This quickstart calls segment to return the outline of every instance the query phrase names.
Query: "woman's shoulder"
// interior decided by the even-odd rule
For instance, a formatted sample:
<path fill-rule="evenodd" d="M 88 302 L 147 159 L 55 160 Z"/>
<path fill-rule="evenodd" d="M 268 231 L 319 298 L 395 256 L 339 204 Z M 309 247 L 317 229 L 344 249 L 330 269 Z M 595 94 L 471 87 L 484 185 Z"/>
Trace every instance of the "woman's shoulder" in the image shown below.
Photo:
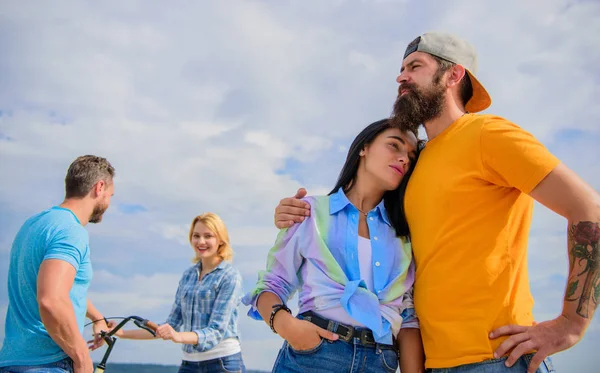
<path fill-rule="evenodd" d="M 227 261 L 223 261 L 219 266 L 219 267 L 222 271 L 222 277 L 225 279 L 229 279 L 233 281 L 236 280 L 241 280 L 242 278 L 241 272 L 237 269 L 233 263 Z"/>
<path fill-rule="evenodd" d="M 328 203 L 329 201 L 330 196 L 326 195 L 308 195 L 300 199 L 309 203 Z"/>
<path fill-rule="evenodd" d="M 307 202 L 311 207 L 311 211 L 319 211 L 324 210 L 328 212 L 329 211 L 330 201 L 330 196 L 328 195 L 311 195 L 309 196 L 304 197 L 300 200 Z"/>
<path fill-rule="evenodd" d="M 199 265 L 197 263 L 185 269 L 181 277 L 182 279 L 182 280 L 191 275 L 197 275 L 198 271 L 198 267 Z"/>

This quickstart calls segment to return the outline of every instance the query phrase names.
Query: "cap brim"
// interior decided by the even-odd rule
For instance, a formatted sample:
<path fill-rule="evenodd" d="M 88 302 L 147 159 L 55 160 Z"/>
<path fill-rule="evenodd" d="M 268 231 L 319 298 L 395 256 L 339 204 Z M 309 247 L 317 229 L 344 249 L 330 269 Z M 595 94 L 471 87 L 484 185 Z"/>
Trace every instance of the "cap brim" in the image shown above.
<path fill-rule="evenodd" d="M 492 102 L 491 97 L 481 83 L 477 79 L 470 71 L 466 70 L 469 75 L 471 82 L 473 90 L 473 97 L 469 100 L 465 106 L 465 108 L 468 112 L 473 113 L 485 110 L 490 106 Z"/>

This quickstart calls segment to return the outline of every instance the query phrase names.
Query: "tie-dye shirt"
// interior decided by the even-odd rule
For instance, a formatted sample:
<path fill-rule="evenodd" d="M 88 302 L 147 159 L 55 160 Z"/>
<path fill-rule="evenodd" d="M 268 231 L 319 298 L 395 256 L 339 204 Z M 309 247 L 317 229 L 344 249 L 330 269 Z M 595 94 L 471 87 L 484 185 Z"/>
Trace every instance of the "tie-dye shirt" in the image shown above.
<path fill-rule="evenodd" d="M 359 211 L 354 207 L 341 189 L 330 196 L 317 196 L 303 198 L 311 207 L 311 215 L 302 222 L 279 232 L 274 247 L 269 251 L 266 271 L 260 271 L 256 288 L 245 296 L 241 302 L 252 307 L 247 315 L 258 320 L 262 319 L 256 307 L 257 300 L 261 293 L 268 291 L 277 295 L 283 302 L 287 301 L 299 290 L 299 312 L 326 310 L 341 306 L 354 320 L 372 330 L 377 343 L 391 344 L 393 333 L 391 325 L 402 324 L 402 313 L 414 315 L 412 300 L 412 288 L 415 270 L 410 243 L 406 237 L 398 238 L 390 223 L 383 201 L 367 214 L 367 220 L 372 248 L 373 291 L 368 291 L 365 281 L 361 279 L 358 258 L 358 235 Z"/>

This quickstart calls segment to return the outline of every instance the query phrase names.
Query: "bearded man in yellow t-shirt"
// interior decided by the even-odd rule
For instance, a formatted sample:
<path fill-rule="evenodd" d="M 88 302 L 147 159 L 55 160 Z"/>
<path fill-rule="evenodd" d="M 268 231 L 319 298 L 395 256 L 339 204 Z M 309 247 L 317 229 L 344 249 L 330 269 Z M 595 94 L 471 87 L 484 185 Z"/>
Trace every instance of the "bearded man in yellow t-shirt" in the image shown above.
<path fill-rule="evenodd" d="M 416 130 L 422 123 L 429 140 L 420 154 L 406 190 L 404 207 L 411 234 L 416 270 L 414 293 L 415 310 L 419 318 L 427 368 L 434 372 L 554 372 L 548 356 L 571 347 L 582 338 L 600 301 L 600 196 L 529 133 L 506 119 L 489 114 L 473 114 L 489 108 L 492 99 L 477 78 L 477 56 L 473 46 L 455 36 L 443 33 L 425 33 L 408 44 L 397 81 L 400 85 L 391 120 L 400 128 Z M 527 249 L 534 199 L 568 220 L 568 251 L 570 266 L 562 313 L 553 320 L 535 323 L 532 316 L 533 300 L 530 290 L 527 263 Z M 280 229 L 302 220 L 307 205 L 298 199 L 306 192 L 302 190 L 293 198 L 284 198 L 276 209 L 275 222 Z"/>

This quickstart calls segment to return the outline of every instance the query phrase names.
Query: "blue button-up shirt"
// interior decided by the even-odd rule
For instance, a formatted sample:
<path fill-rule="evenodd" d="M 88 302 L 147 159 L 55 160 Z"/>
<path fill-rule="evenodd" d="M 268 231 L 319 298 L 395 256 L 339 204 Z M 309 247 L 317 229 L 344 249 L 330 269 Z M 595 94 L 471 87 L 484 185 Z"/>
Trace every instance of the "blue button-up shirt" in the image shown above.
<path fill-rule="evenodd" d="M 185 344 L 181 347 L 185 353 L 203 352 L 211 349 L 224 339 L 234 337 L 239 339 L 239 333 L 237 328 L 238 308 L 243 291 L 242 277 L 238 270 L 224 260 L 212 271 L 207 274 L 200 280 L 201 263 L 199 263 L 186 270 L 180 280 L 171 312 L 166 322 L 172 326 L 175 330 L 187 332 L 195 332 L 198 336 L 198 343 L 194 345 Z"/>
<path fill-rule="evenodd" d="M 262 292 L 270 291 L 286 303 L 299 289 L 299 312 L 324 310 L 341 306 L 352 318 L 372 330 L 377 342 L 391 344 L 392 338 L 391 324 L 397 325 L 402 323 L 402 312 L 410 308 L 412 312 L 403 313 L 414 315 L 411 292 L 414 279 L 414 267 L 410 242 L 405 238 L 397 237 L 388 217 L 383 201 L 367 214 L 367 220 L 372 248 L 373 292 L 367 289 L 365 281 L 361 279 L 358 258 L 358 235 L 359 211 L 353 206 L 341 189 L 330 196 L 307 197 L 303 199 L 311 205 L 311 215 L 301 223 L 280 231 L 274 246 L 269 253 L 266 270 L 259 272 L 259 278 L 255 289 L 243 298 L 243 303 L 252 306 L 248 316 L 257 319 L 262 319 L 256 308 L 256 301 Z"/>

